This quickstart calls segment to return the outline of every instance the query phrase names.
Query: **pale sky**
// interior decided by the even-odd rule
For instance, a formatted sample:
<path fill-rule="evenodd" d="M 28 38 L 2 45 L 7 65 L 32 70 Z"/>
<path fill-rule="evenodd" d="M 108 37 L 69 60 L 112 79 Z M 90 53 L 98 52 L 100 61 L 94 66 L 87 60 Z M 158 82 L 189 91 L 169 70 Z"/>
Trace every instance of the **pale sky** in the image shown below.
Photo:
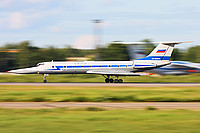
<path fill-rule="evenodd" d="M 183 48 L 198 45 L 200 44 L 200 0 L 0 0 L 0 46 L 1 46 L 7 43 L 17 43 L 26 40 L 30 40 L 34 46 L 43 47 L 53 46 L 58 48 L 67 46 L 68 45 L 74 46 L 80 48 L 94 48 L 94 25 L 91 20 L 98 19 L 103 20 L 102 29 L 102 43 L 105 44 L 114 41 L 137 41 L 148 38 L 154 41 L 195 41 L 190 44 L 181 44 L 178 48 Z"/>

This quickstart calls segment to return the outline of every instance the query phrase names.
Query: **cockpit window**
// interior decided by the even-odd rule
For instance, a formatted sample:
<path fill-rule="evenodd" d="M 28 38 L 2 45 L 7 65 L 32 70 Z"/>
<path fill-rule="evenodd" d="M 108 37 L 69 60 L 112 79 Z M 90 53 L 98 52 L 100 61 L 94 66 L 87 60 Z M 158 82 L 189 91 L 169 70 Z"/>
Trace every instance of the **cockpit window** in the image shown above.
<path fill-rule="evenodd" d="M 43 63 L 39 63 L 38 62 L 37 67 L 45 64 Z"/>

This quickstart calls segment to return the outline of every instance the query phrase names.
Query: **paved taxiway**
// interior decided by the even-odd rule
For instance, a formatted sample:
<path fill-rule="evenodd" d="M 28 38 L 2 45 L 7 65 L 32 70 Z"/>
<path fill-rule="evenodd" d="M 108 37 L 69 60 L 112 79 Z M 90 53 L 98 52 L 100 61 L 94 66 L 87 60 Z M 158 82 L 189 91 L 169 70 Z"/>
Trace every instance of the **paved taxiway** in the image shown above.
<path fill-rule="evenodd" d="M 89 102 L 83 103 L 65 102 L 2 102 L 0 105 L 1 108 L 7 108 L 26 109 L 42 109 L 55 108 L 59 108 L 63 107 L 68 108 L 80 108 L 93 107 L 97 107 L 109 109 L 143 109 L 149 107 L 153 107 L 164 110 L 175 109 L 181 109 L 196 110 L 200 110 L 200 103 L 196 103 L 176 102 L 171 102 L 173 103 L 167 102 L 151 102 L 133 103 L 97 103 Z"/>
<path fill-rule="evenodd" d="M 162 87 L 179 86 L 185 86 L 183 87 L 192 86 L 200 86 L 200 83 L 0 83 L 0 85 L 10 85 L 17 86 L 15 85 L 20 86 L 61 86 L 65 87 L 78 86 L 86 87 L 107 86 L 119 86 L 136 87 L 159 87 L 164 86 Z"/>

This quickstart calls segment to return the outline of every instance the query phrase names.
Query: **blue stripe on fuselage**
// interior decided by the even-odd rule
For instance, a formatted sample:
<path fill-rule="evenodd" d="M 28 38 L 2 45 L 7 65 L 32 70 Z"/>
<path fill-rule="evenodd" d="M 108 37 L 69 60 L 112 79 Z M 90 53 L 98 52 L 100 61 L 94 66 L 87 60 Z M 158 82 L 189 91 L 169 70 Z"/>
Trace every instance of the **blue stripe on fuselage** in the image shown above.
<path fill-rule="evenodd" d="M 63 66 L 56 66 L 55 65 L 56 69 L 47 69 L 50 70 L 62 70 L 60 69 L 65 67 Z"/>
<path fill-rule="evenodd" d="M 75 68 L 81 68 L 81 66 L 75 66 Z"/>
<path fill-rule="evenodd" d="M 111 67 L 118 67 L 118 65 L 111 65 Z"/>
<path fill-rule="evenodd" d="M 90 68 L 90 66 L 83 66 L 83 68 Z"/>
<path fill-rule="evenodd" d="M 109 65 L 101 65 L 101 67 L 109 67 Z"/>
<path fill-rule="evenodd" d="M 136 60 L 169 60 L 170 58 L 170 56 L 147 56 L 147 57 L 139 59 Z"/>
<path fill-rule="evenodd" d="M 46 69 L 49 70 L 61 70 L 61 68 L 92 68 L 105 67 L 132 67 L 132 65 L 95 65 L 89 66 L 90 65 L 86 66 L 53 66 L 56 68 L 50 69 Z"/>
<path fill-rule="evenodd" d="M 91 67 L 100 67 L 98 65 L 94 65 Z"/>
<path fill-rule="evenodd" d="M 126 67 L 126 65 L 119 65 L 119 67 Z"/>

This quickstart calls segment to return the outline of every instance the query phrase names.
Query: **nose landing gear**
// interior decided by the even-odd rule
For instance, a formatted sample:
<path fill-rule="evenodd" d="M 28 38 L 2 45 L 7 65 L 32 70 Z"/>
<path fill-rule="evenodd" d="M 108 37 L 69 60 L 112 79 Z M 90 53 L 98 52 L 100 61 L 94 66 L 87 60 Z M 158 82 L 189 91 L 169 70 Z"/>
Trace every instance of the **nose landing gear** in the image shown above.
<path fill-rule="evenodd" d="M 46 83 L 47 83 L 46 76 L 48 76 L 48 74 L 43 74 L 43 82 Z"/>

